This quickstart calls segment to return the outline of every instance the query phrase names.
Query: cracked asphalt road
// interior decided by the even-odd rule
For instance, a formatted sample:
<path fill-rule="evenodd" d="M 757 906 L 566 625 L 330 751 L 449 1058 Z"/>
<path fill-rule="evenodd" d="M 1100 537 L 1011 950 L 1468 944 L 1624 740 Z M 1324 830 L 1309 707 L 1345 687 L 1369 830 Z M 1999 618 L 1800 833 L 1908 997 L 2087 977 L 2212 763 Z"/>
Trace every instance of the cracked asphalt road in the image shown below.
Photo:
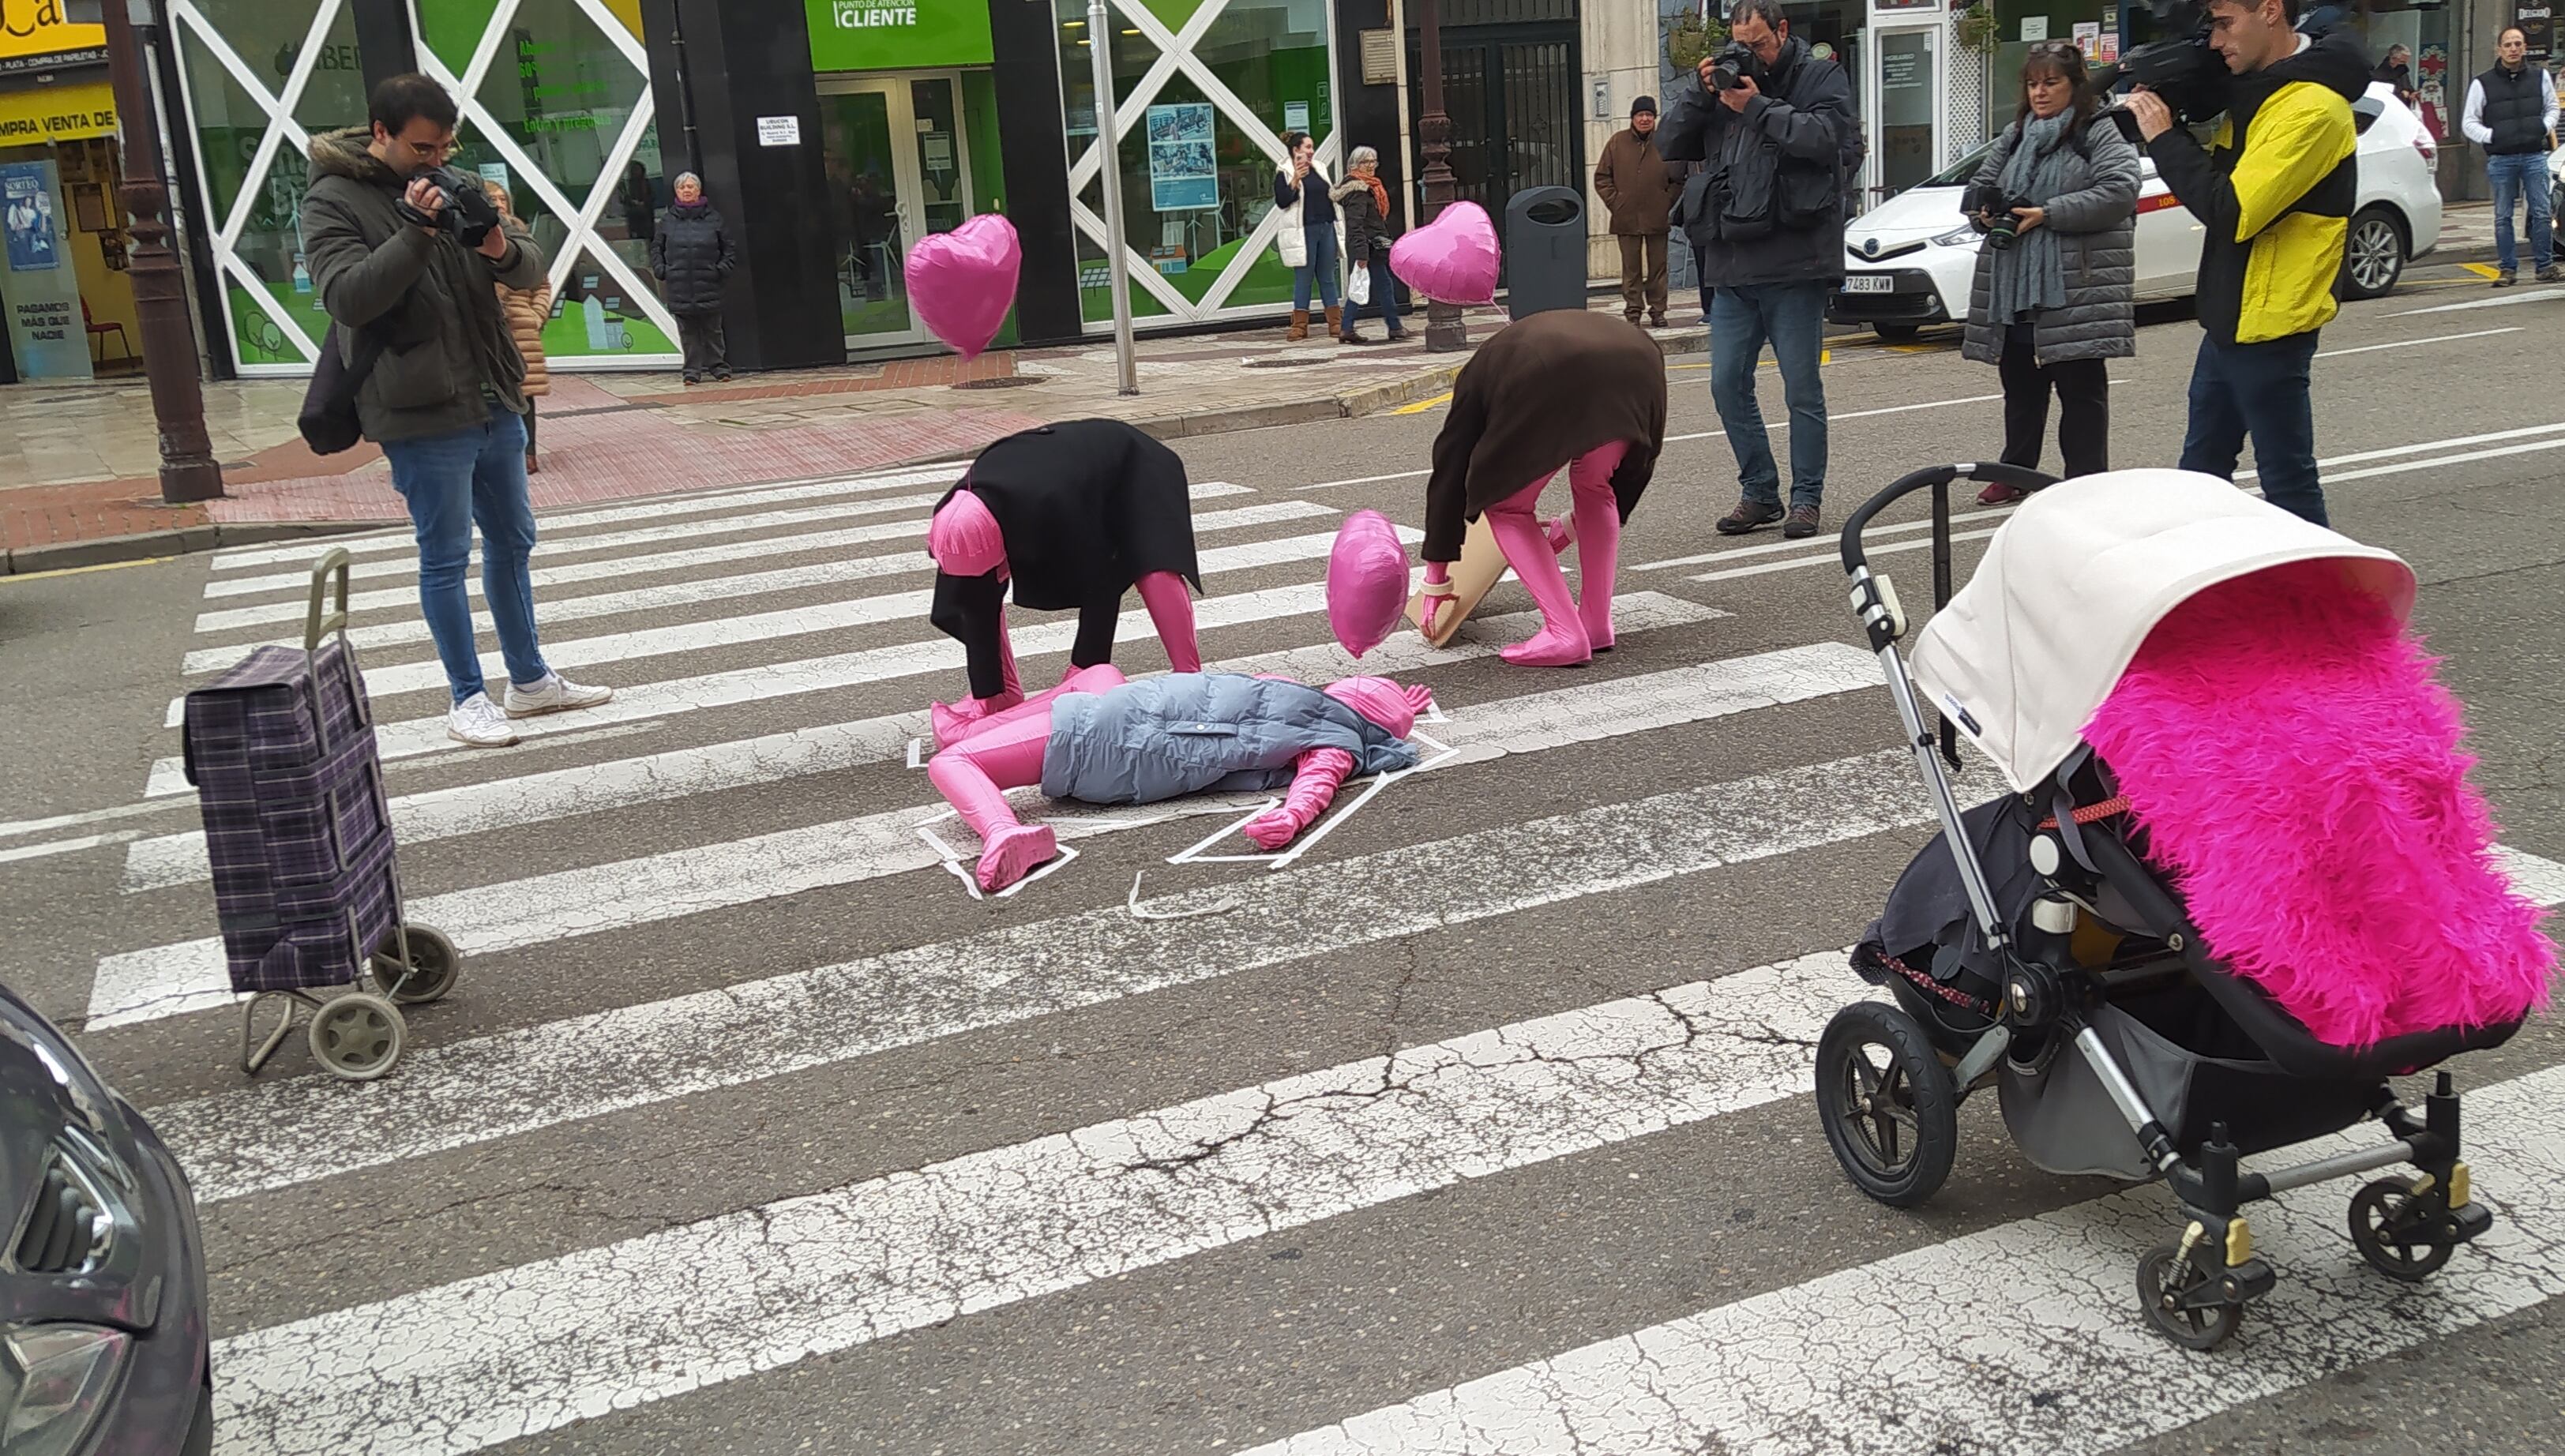
<path fill-rule="evenodd" d="M 2525 1231 L 2423 1292 L 2389 1291 L 2349 1262 L 2336 1183 L 2256 1223 L 2290 1293 L 2210 1361 L 2175 1356 L 2140 1332 L 2128 1293 L 2133 1252 L 2171 1232 L 2161 1197 L 2031 1170 L 1974 1103 L 1951 1184 L 1912 1213 L 1860 1201 L 1832 1163 L 1803 1089 L 1824 1017 L 1863 991 L 1839 961 L 1925 831 L 1884 693 L 1831 677 L 1851 631 L 1827 546 L 1713 540 L 1734 470 L 1716 437 L 1676 440 L 1624 546 L 1624 647 L 1580 673 L 1525 673 L 1488 655 L 1507 631 L 1392 669 L 1434 685 L 1459 759 L 1387 791 L 1290 868 L 1164 862 L 1219 821 L 1063 815 L 1081 857 L 1015 899 L 974 901 L 912 833 L 931 790 L 903 761 L 917 711 L 952 675 L 900 669 L 926 624 L 891 619 L 627 658 L 593 670 L 650 710 L 493 755 L 420 750 L 387 767 L 413 896 L 469 909 L 475 950 L 453 997 L 411 1015 L 408 1061 L 365 1089 L 318 1078 L 298 1045 L 255 1084 L 239 1076 L 234 1016 L 208 1009 L 84 1030 L 83 1047 L 172 1140 L 204 1197 L 227 1453 L 1236 1452 L 1414 1409 L 1405 1437 L 1344 1450 L 2371 1455 L 2552 1450 L 2565 1427 L 2552 1185 L 2520 1186 L 2559 1157 L 2534 1127 L 2565 1043 L 2546 1023 L 2460 1070 L 2493 1093 L 2476 1185 Z M 2407 554 L 2425 578 L 2420 619 L 2464 701 L 2508 845 L 2564 861 L 2557 575 L 2565 545 L 2565 410 L 2538 402 L 2558 301 L 2419 314 L 2490 296 L 2470 274 L 2424 266 L 2397 297 L 2348 311 L 2317 367 L 2319 437 L 2343 528 Z M 90 1017 L 101 962 L 212 933 L 191 802 L 141 799 L 185 658 L 272 637 L 275 622 L 197 613 L 289 604 L 291 589 L 206 597 L 241 569 L 200 559 L 1 585 L 0 976 L 74 1028 Z M 582 549 L 632 521 L 553 533 L 537 562 L 577 567 L 543 601 L 635 592 L 629 611 L 561 612 L 556 644 L 804 610 L 916 588 L 898 569 L 827 570 L 913 541 L 807 544 L 831 524 L 797 501 L 694 507 L 685 539 Z M 1419 525 L 1421 470 L 1439 412 L 1180 441 L 1196 481 L 1237 485 L 1203 512 L 1275 507 L 1203 538 L 1246 559 L 1361 506 Z M 1835 348 L 1832 518 L 1904 470 L 1995 448 L 1994 375 L 1930 339 L 1920 352 Z M 2113 375 L 2118 462 L 2168 463 L 2197 328 L 2163 318 Z M 1205 628 L 1206 656 L 1314 675 L 1332 669 L 1317 616 L 1287 610 Z M 357 617 L 383 670 L 424 661 L 393 592 Z M 1210 581 L 1216 599 L 1314 582 L 1314 563 L 1280 559 Z M 1715 431 L 1703 368 L 1674 372 L 1677 434 Z M 395 729 L 435 711 L 433 691 L 377 701 Z M 1884 557 L 1921 604 L 1922 557 Z M 1145 638 L 1119 654 L 1132 671 L 1164 665 Z M 698 584 L 784 572 L 756 594 Z M 1510 583 L 1482 615 L 1528 608 Z"/>

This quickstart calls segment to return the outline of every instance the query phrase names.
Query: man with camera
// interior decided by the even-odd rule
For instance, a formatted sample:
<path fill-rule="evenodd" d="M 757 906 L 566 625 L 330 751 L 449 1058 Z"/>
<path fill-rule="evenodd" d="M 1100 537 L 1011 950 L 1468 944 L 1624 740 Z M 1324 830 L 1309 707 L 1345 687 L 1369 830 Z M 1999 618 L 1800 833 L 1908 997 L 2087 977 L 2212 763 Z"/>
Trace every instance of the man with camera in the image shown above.
<path fill-rule="evenodd" d="M 2232 77 L 2213 145 L 2205 149 L 2183 123 L 2209 120 L 2204 114 L 2178 118 L 2166 99 L 2147 89 L 2132 93 L 2125 104 L 2170 190 L 2205 225 L 2196 301 L 2204 335 L 2190 388 L 2188 429 L 2180 467 L 2231 479 L 2244 441 L 2250 435 L 2264 499 L 2322 526 L 2328 520 L 2316 464 L 2309 372 L 2321 327 L 2334 318 L 2349 215 L 2357 200 L 2356 131 L 2349 104 L 2366 93 L 2370 65 L 2354 39 L 2341 29 L 2313 39 L 2296 32 L 2297 0 L 2209 0 L 2207 40 Z"/>
<path fill-rule="evenodd" d="M 1811 537 L 1817 531 L 1827 458 L 1827 416 L 1819 372 L 1820 343 L 1827 298 L 1844 279 L 1844 171 L 1859 137 L 1850 84 L 1838 65 L 1811 57 L 1805 42 L 1791 36 L 1778 0 L 1740 0 L 1731 17 L 1731 44 L 1699 65 L 1700 85 L 1679 97 L 1659 127 L 1667 160 L 1706 163 L 1686 184 L 1679 215 L 1703 262 L 1703 283 L 1710 289 L 1714 399 L 1739 464 L 1743 500 L 1716 528 L 1737 536 L 1779 520 L 1785 538 Z M 1790 417 L 1791 486 L 1786 510 L 1755 390 L 1756 362 L 1768 339 L 1780 370 Z"/>
<path fill-rule="evenodd" d="M 2463 134 L 2484 148 L 2495 217 L 2497 272 L 2493 287 L 2510 287 L 2516 282 L 2518 255 L 2513 222 L 2515 201 L 2525 199 L 2536 280 L 2553 283 L 2565 275 L 2553 260 L 2547 156 L 2560 110 L 2550 77 L 2543 68 L 2528 64 L 2526 34 L 2518 25 L 2502 29 L 2496 47 L 2497 65 L 2471 80 L 2462 112 Z"/>
<path fill-rule="evenodd" d="M 300 212 L 306 262 L 354 385 L 355 416 L 364 436 L 380 446 L 415 527 L 421 609 L 452 688 L 448 735 L 471 747 L 499 747 L 517 741 L 510 718 L 594 706 L 610 698 L 611 689 L 575 684 L 549 669 L 539 649 L 527 564 L 536 535 L 525 469 L 525 368 L 496 288 L 531 289 L 546 282 L 545 257 L 523 225 L 502 219 L 476 179 L 449 167 L 459 110 L 436 82 L 416 74 L 389 78 L 371 93 L 369 124 L 316 136 L 310 146 L 311 183 Z M 485 595 L 509 673 L 504 713 L 486 692 L 465 582 L 476 521 L 482 533 Z"/>

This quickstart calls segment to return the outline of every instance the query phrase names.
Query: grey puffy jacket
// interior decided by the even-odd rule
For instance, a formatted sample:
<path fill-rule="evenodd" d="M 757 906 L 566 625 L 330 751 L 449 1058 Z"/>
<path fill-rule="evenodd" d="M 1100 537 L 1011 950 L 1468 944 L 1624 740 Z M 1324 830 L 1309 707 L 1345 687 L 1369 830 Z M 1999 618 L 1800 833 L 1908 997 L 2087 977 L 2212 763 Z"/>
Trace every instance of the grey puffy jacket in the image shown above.
<path fill-rule="evenodd" d="M 2066 302 L 2062 309 L 2042 311 L 2034 319 L 2035 359 L 2041 364 L 2134 356 L 2134 222 L 2141 177 L 2139 154 L 2107 118 L 2097 116 L 2085 126 L 2080 147 L 2068 149 L 2064 190 L 2045 202 L 2045 226 L 2059 233 Z M 1990 320 L 1992 249 L 1981 248 L 1976 264 L 1963 355 L 1987 364 L 2001 362 L 2004 330 Z M 1998 136 L 1965 194 L 1970 203 L 1998 191 L 2000 175 L 2022 132 L 2007 126 Z"/>
<path fill-rule="evenodd" d="M 1292 782 L 1296 758 L 1312 748 L 1335 748 L 1354 756 L 1357 775 L 1411 769 L 1417 761 L 1417 749 L 1332 697 L 1297 682 L 1229 673 L 1195 673 L 1142 678 L 1100 694 L 1065 694 L 1051 701 L 1051 731 L 1046 744 L 1042 790 L 1047 797 L 1102 804 L 1149 804 L 1204 791 L 1277 790 Z"/>

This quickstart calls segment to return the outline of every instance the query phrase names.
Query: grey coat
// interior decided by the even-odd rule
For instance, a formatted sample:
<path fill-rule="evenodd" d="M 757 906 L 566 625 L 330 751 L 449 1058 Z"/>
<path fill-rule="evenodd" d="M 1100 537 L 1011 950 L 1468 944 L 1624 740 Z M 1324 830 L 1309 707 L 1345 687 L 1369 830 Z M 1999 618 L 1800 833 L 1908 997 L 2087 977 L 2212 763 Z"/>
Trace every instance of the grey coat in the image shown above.
<path fill-rule="evenodd" d="M 2035 358 L 2039 364 L 2134 356 L 2134 209 L 2142 181 L 2139 154 L 2108 119 L 2098 116 L 2085 126 L 2081 146 L 2066 157 L 2066 190 L 2044 202 L 2046 226 L 2059 234 L 2066 303 L 2062 309 L 2042 311 L 2033 320 Z M 1990 319 L 1992 250 L 1982 247 L 1976 263 L 1963 355 L 1987 364 L 2000 363 L 2005 330 Z M 1979 200 L 1998 193 L 2001 173 L 2022 132 L 2007 126 L 1997 137 L 1964 196 L 1973 220 Z"/>
<path fill-rule="evenodd" d="M 1230 673 L 1197 673 L 1141 678 L 1100 694 L 1065 694 L 1051 701 L 1051 730 L 1046 744 L 1042 790 L 1047 797 L 1102 804 L 1149 804 L 1194 793 L 1274 790 L 1291 783 L 1299 755 L 1316 748 L 1336 748 L 1353 756 L 1358 776 L 1413 768 L 1417 749 L 1332 697 L 1297 682 Z"/>

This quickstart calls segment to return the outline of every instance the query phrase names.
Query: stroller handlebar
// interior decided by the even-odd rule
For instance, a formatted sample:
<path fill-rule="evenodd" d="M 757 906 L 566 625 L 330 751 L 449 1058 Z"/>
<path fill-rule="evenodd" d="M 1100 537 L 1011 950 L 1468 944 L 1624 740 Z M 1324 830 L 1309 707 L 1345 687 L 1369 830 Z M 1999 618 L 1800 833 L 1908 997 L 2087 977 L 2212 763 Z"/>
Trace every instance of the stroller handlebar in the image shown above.
<path fill-rule="evenodd" d="M 1859 506 L 1845 523 L 1841 536 L 1841 557 L 1847 576 L 1858 577 L 1868 568 L 1862 537 L 1872 520 L 1888 506 L 1920 489 L 1936 489 L 1935 526 L 1937 580 L 1947 580 L 1949 507 L 1947 486 L 1959 478 L 2030 492 L 2058 482 L 2057 478 L 2032 470 L 1996 462 L 1972 462 L 1930 467 L 1903 476 Z"/>

